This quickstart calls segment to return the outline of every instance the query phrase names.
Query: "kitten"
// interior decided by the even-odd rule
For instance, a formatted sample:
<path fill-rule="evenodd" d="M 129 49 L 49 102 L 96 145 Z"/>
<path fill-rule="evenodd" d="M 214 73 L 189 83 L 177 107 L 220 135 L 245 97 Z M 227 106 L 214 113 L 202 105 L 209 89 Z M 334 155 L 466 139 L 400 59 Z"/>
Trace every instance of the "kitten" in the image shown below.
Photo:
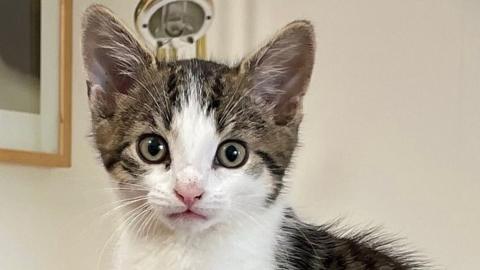
<path fill-rule="evenodd" d="M 307 21 L 296 21 L 289 24 L 262 48 L 233 67 L 217 63 L 195 59 L 170 62 L 157 62 L 106 8 L 96 5 L 87 9 L 83 22 L 83 55 L 88 78 L 87 84 L 95 141 L 105 167 L 118 184 L 118 195 L 123 198 L 127 228 L 123 228 L 117 252 L 116 268 L 122 270 L 181 270 L 251 270 L 376 269 L 421 269 L 421 265 L 401 251 L 392 250 L 385 242 L 378 241 L 368 233 L 349 237 L 336 235 L 328 226 L 309 225 L 299 220 L 285 200 L 283 179 L 297 144 L 299 127 L 302 117 L 302 99 L 306 92 L 312 71 L 315 51 L 313 26 Z"/>

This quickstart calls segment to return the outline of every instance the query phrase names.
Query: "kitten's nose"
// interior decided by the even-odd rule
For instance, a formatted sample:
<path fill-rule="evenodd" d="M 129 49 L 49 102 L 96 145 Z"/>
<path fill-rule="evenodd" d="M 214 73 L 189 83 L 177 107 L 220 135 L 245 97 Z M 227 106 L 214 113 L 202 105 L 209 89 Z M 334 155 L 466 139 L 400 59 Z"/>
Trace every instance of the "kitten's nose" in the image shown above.
<path fill-rule="evenodd" d="M 195 203 L 196 202 L 201 199 L 201 198 L 204 193 L 204 189 L 199 186 L 198 184 L 194 183 L 188 183 L 184 184 L 178 183 L 175 186 L 174 191 L 178 199 L 184 203 L 188 208 L 192 207 Z"/>

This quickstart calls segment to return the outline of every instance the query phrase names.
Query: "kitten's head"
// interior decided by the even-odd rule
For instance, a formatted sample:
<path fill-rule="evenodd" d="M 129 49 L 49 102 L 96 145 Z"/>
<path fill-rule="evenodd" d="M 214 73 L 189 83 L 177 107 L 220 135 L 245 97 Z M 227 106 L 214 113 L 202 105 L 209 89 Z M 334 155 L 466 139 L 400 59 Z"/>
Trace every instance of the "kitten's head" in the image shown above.
<path fill-rule="evenodd" d="M 87 10 L 83 23 L 83 55 L 88 78 L 87 84 L 95 141 L 105 167 L 120 187 L 119 194 L 138 210 L 140 223 L 155 223 L 172 230 L 201 231 L 217 225 L 238 222 L 265 211 L 275 203 L 283 189 L 283 178 L 297 143 L 298 129 L 302 116 L 302 100 L 308 85 L 314 61 L 314 36 L 311 24 L 305 21 L 297 21 L 288 25 L 263 47 L 233 67 L 202 60 L 187 60 L 172 62 L 157 62 L 106 8 L 94 6 Z"/>

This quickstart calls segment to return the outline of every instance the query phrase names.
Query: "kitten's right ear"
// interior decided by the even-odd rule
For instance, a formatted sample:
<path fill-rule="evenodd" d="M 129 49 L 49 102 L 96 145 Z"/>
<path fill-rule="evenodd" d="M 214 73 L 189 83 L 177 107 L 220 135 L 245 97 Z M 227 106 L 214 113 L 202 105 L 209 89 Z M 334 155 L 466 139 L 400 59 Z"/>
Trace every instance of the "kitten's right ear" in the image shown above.
<path fill-rule="evenodd" d="M 126 94 L 135 81 L 137 73 L 152 64 L 153 58 L 115 17 L 107 8 L 99 5 L 93 5 L 88 8 L 84 15 L 82 25 L 83 31 L 82 44 L 84 65 L 88 75 L 88 81 L 87 81 L 89 96 L 91 101 L 95 100 L 108 103 L 114 101 L 114 96 L 119 93 Z"/>
<path fill-rule="evenodd" d="M 315 39 L 313 25 L 308 21 L 301 20 L 292 22 L 286 26 L 268 43 L 256 52 L 243 60 L 240 64 L 240 71 L 245 73 L 250 85 L 248 94 L 271 111 L 277 125 L 285 125 L 294 120 L 298 121 L 301 117 L 302 100 L 307 90 L 312 72 L 315 56 Z"/>

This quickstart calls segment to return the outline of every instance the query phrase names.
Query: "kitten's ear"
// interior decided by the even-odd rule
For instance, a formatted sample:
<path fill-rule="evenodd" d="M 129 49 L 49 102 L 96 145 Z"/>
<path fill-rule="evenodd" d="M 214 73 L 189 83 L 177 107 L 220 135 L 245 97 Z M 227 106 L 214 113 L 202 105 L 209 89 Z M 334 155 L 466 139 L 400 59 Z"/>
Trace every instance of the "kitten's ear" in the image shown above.
<path fill-rule="evenodd" d="M 301 106 L 302 98 L 306 92 L 310 79 L 313 67 L 315 50 L 315 40 L 313 27 L 309 21 L 294 21 L 282 29 L 270 42 L 252 55 L 243 60 L 240 66 L 241 72 L 245 73 L 249 81 L 250 89 L 250 94 L 263 103 L 273 109 L 274 114 L 274 118 L 277 124 L 286 124 L 297 116 L 301 114 Z"/>
<path fill-rule="evenodd" d="M 123 25 L 114 16 L 107 8 L 99 5 L 93 5 L 88 8 L 84 14 L 82 26 L 83 28 L 83 36 L 82 41 L 84 65 L 88 75 L 89 97 L 105 102 L 113 100 L 113 96 L 117 93 L 126 94 L 131 87 L 135 80 L 135 77 L 140 70 L 151 65 L 153 58 L 135 39 Z"/>

